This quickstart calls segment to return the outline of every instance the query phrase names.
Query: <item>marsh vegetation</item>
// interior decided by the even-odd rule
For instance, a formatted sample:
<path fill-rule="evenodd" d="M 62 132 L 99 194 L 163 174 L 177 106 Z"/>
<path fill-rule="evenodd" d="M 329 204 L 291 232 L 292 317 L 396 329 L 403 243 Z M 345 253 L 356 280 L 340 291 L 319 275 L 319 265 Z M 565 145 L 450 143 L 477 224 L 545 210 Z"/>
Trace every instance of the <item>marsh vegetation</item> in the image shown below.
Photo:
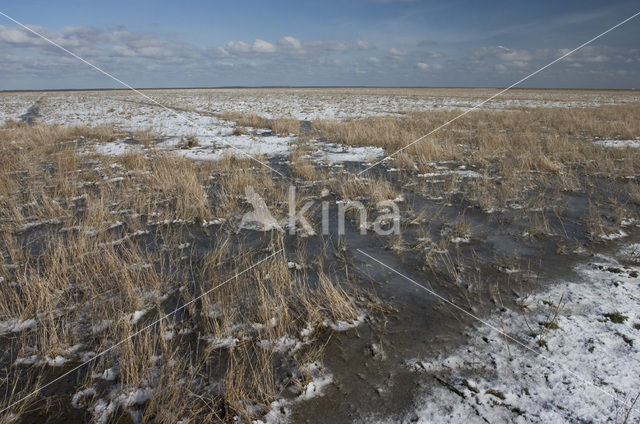
<path fill-rule="evenodd" d="M 302 418 L 319 410 L 338 420 L 354 411 L 388 413 L 392 399 L 409 405 L 412 396 L 398 393 L 397 385 L 422 378 L 402 368 L 406 358 L 437 353 L 463 343 L 470 317 L 420 293 L 356 253 L 361 248 L 425 283 L 464 309 L 481 316 L 505 310 L 527 315 L 526 297 L 571 273 L 571 265 L 611 248 L 618 238 L 636 237 L 640 206 L 640 148 L 599 145 L 596 140 L 636 140 L 640 135 L 640 104 L 629 103 L 580 107 L 526 107 L 472 112 L 404 150 L 406 145 L 460 114 L 460 110 L 407 111 L 388 116 L 300 121 L 290 116 L 276 117 L 238 111 L 212 113 L 225 122 L 225 137 L 243 137 L 260 144 L 263 129 L 291 140 L 286 153 L 253 155 L 254 159 L 228 151 L 213 160 L 194 160 L 183 152 L 210 148 L 196 136 L 185 136 L 167 148 L 166 136 L 150 128 L 137 131 L 109 124 L 79 126 L 7 121 L 0 130 L 0 217 L 1 245 L 0 280 L 1 405 L 3 422 L 90 420 L 97 422 L 246 422 L 267 417 Z M 361 202 L 371 216 L 385 212 L 380 202 L 391 201 L 400 206 L 400 234 L 387 235 L 362 230 L 359 210 L 346 210 L 346 234 L 337 231 L 338 205 L 349 200 Z M 316 231 L 287 231 L 285 216 L 290 206 L 289 187 L 297 187 L 296 209 L 309 200 L 326 200 L 331 218 L 329 234 L 320 231 L 323 210 L 319 201 L 305 213 Z M 404 149 L 370 169 L 379 159 L 336 162 L 316 153 L 330 142 L 347 148 L 380 147 L 388 154 Z M 246 187 L 260 195 L 282 227 L 265 230 L 243 227 L 243 215 L 251 211 Z M 543 348 L 548 334 L 558 329 L 559 304 L 552 304 L 532 330 L 513 335 L 525 343 Z M 606 318 L 614 323 L 624 324 L 628 311 L 611 310 Z M 356 384 L 378 394 L 355 400 Z M 345 394 L 352 396 L 351 406 L 327 406 Z M 321 393 L 326 395 L 306 410 L 296 406 Z M 635 279 L 632 268 L 620 268 L 625 278 Z M 125 147 L 112 154 L 107 148 L 115 143 Z"/>

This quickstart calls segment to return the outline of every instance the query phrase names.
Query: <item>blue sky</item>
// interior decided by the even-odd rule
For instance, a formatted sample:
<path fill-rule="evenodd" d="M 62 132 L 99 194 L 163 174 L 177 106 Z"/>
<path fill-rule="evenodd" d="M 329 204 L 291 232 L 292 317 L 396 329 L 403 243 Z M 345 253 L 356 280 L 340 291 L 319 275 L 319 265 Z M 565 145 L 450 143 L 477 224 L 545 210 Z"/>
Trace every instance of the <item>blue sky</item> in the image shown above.
<path fill-rule="evenodd" d="M 73 1 L 26 1 L 0 5 L 0 11 L 26 24 L 98 66 L 136 87 L 306 85 L 475 86 L 507 86 L 573 48 L 640 10 L 638 1 L 447 1 L 393 0 L 255 1 L 115 1 L 103 2 L 77 0 Z M 89 88 L 118 87 L 115 83 L 0 16 L 0 89 Z M 579 52 L 526 82 L 529 87 L 609 88 L 640 88 L 640 21 L 638 17 Z"/>

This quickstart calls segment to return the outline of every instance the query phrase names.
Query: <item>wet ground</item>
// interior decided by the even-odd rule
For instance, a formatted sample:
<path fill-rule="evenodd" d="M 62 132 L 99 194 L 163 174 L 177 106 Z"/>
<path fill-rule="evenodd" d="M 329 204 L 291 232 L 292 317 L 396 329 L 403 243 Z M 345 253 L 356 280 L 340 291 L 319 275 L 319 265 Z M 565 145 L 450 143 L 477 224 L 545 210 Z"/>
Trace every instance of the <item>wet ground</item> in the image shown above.
<path fill-rule="evenodd" d="M 467 343 L 469 326 L 478 323 L 403 278 L 360 255 L 353 253 L 354 266 L 365 283 L 396 310 L 382 318 L 366 322 L 365 326 L 344 334 L 334 335 L 327 346 L 325 363 L 334 375 L 334 381 L 322 396 L 299 405 L 294 414 L 293 422 L 348 422 L 377 414 L 388 417 L 403 416 L 413 403 L 415 394 L 424 392 L 426 386 L 443 384 L 436 376 L 428 377 L 414 373 L 406 366 L 410 358 L 437 359 Z M 526 244 L 512 238 L 495 224 L 484 223 L 485 234 L 458 252 L 469 268 L 461 275 L 462 287 L 449 279 L 425 270 L 414 252 L 397 253 L 388 250 L 383 242 L 366 239 L 349 239 L 352 249 L 360 249 L 481 318 L 506 306 L 514 308 L 515 301 L 530 292 L 544 289 L 544 285 L 572 278 L 573 266 L 586 259 L 586 255 L 558 256 L 553 242 Z M 497 255 L 505 256 L 514 252 L 516 247 L 520 253 L 517 262 L 522 272 L 509 275 L 496 269 L 501 265 L 492 260 Z M 463 286 L 476 284 L 470 292 Z M 596 250 L 607 250 L 603 245 Z"/>

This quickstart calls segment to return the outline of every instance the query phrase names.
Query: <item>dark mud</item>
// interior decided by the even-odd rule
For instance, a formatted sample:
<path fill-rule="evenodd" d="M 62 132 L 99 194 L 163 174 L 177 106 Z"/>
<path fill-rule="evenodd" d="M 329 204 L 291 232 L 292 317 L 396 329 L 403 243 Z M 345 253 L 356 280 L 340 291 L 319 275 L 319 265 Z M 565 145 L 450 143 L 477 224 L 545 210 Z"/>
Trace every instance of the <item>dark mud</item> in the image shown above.
<path fill-rule="evenodd" d="M 411 358 L 435 359 L 467 344 L 471 327 L 481 324 L 357 252 L 361 250 L 427 287 L 480 318 L 507 308 L 518 310 L 518 300 L 530 293 L 545 289 L 545 285 L 575 277 L 573 266 L 585 261 L 595 253 L 616 250 L 617 243 L 596 241 L 585 229 L 585 218 L 592 195 L 565 193 L 562 199 L 556 199 L 546 215 L 553 234 L 531 238 L 521 236 L 532 223 L 531 213 L 524 210 L 508 210 L 488 214 L 470 206 L 460 199 L 452 205 L 443 207 L 442 202 L 429 200 L 419 195 L 410 198 L 410 208 L 415 212 L 426 211 L 428 216 L 438 216 L 431 226 L 433 239 L 437 241 L 443 227 L 463 216 L 472 229 L 471 242 L 449 247 L 449 253 L 459 273 L 455 279 L 447 268 L 452 264 L 439 264 L 432 268 L 426 266 L 421 252 L 408 248 L 401 252 L 390 248 L 389 240 L 373 235 L 361 236 L 355 232 L 343 239 L 353 265 L 365 285 L 396 311 L 372 318 L 359 328 L 332 336 L 327 346 L 324 361 L 333 376 L 333 381 L 321 396 L 295 406 L 292 422 L 367 422 L 367 418 L 374 415 L 407 419 L 405 413 L 413 405 L 415 393 L 423 393 L 426 386 L 442 384 L 434 377 L 430 378 L 411 372 L 406 365 Z M 624 197 L 624 193 L 612 189 L 609 182 L 602 180 L 595 188 L 599 194 Z M 401 236 L 409 243 L 416 238 L 416 229 L 406 225 Z M 629 228 L 627 242 L 639 239 L 637 230 Z"/>
<path fill-rule="evenodd" d="M 20 122 L 27 123 L 25 124 L 31 125 L 35 123 L 40 116 L 40 112 L 39 111 L 42 99 L 43 98 L 39 98 L 33 105 L 29 107 L 25 113 L 19 116 Z"/>

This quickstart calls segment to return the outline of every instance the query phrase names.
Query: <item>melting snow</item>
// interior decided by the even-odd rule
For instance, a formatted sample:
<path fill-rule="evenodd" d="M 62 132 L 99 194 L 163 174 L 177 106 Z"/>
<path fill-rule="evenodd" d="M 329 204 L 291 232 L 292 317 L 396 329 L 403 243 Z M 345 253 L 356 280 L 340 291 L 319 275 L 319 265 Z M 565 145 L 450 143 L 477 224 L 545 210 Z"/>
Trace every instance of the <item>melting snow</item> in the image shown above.
<path fill-rule="evenodd" d="M 609 148 L 640 148 L 640 139 L 628 140 L 611 140 L 599 139 L 593 143 L 597 145 Z"/>
<path fill-rule="evenodd" d="M 32 318 L 23 320 L 13 318 L 8 320 L 0 322 L 0 336 L 8 333 L 20 332 L 27 329 L 31 329 L 35 328 L 37 324 L 36 320 Z"/>
<path fill-rule="evenodd" d="M 619 422 L 625 415 L 638 392 L 638 380 L 640 376 L 640 339 L 637 328 L 640 324 L 640 281 L 637 273 L 640 268 L 624 268 L 612 257 L 597 256 L 595 262 L 576 267 L 577 281 L 551 284 L 544 292 L 526 299 L 526 312 L 509 310 L 486 321 L 523 342 L 532 350 L 524 349 L 487 326 L 481 326 L 470 335 L 470 344 L 434 361 L 411 361 L 407 364 L 419 372 L 436 373 L 449 383 L 451 387 L 435 386 L 419 397 L 414 410 L 408 412 L 404 420 L 416 419 L 420 422 L 531 422 L 552 423 L 575 422 Z M 557 329 L 549 329 L 541 325 L 556 314 Z M 636 409 L 630 411 L 630 422 L 638 419 L 640 412 Z M 629 245 L 622 252 L 634 252 L 638 245 Z"/>

